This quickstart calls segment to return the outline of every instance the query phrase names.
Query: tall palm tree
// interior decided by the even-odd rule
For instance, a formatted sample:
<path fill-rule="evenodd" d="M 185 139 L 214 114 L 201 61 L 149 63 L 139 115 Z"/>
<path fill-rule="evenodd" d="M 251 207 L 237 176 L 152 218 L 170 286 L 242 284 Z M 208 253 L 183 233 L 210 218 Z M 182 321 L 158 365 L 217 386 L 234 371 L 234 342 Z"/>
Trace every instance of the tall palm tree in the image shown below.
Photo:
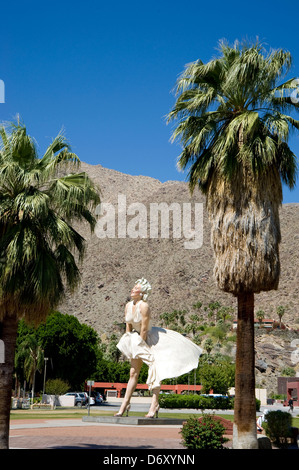
<path fill-rule="evenodd" d="M 80 277 L 78 262 L 84 258 L 84 239 L 71 225 L 71 221 L 86 221 L 93 230 L 96 220 L 91 211 L 99 201 L 99 191 L 85 173 L 74 172 L 79 168 L 80 160 L 71 150 L 69 145 L 63 135 L 59 134 L 51 143 L 43 156 L 39 159 L 33 139 L 27 134 L 25 126 L 19 122 L 10 126 L 4 126 L 0 128 L 2 143 L 0 150 L 0 336 L 5 346 L 5 363 L 1 365 L 0 384 L 0 448 L 8 448 L 9 418 L 17 327 L 20 318 L 24 318 L 29 322 L 38 324 L 63 297 L 66 289 L 74 289 L 78 284 Z"/>
<path fill-rule="evenodd" d="M 298 110 L 298 105 L 291 95 L 297 87 L 296 80 L 283 78 L 292 65 L 290 52 L 279 50 L 267 52 L 260 43 L 250 44 L 236 42 L 232 47 L 221 41 L 219 56 L 205 64 L 199 60 L 188 65 L 177 81 L 177 101 L 167 118 L 177 121 L 172 139 L 181 141 L 182 149 L 177 165 L 182 169 L 189 168 L 188 178 L 191 191 L 198 187 L 206 196 L 207 209 L 211 220 L 211 241 L 215 256 L 214 275 L 221 290 L 232 293 L 237 299 L 238 309 L 236 375 L 235 389 L 234 448 L 257 448 L 254 367 L 254 293 L 277 289 L 280 275 L 279 244 L 281 240 L 279 216 L 279 210 L 282 200 L 282 181 L 292 189 L 296 180 L 296 157 L 288 145 L 289 130 L 299 130 L 299 121 L 290 116 L 291 111 Z"/>

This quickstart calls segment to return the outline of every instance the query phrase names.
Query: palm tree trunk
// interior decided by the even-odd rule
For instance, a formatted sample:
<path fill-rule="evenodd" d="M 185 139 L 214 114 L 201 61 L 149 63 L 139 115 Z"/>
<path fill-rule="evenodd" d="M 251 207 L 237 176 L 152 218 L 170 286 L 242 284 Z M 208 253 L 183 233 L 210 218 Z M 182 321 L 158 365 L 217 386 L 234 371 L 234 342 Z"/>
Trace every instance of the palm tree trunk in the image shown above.
<path fill-rule="evenodd" d="M 255 366 L 254 347 L 254 293 L 244 293 L 238 295 L 237 347 L 236 362 L 235 395 L 234 415 L 233 438 L 233 449 L 253 449 L 258 448 L 256 422 L 255 376 L 254 371 Z"/>
<path fill-rule="evenodd" d="M 11 404 L 11 396 L 13 380 L 14 359 L 18 322 L 15 316 L 8 316 L 4 316 L 3 322 L 0 324 L 1 328 L 1 338 L 4 342 L 5 350 L 5 363 L 1 364 L 0 373 L 0 449 L 9 449 L 9 424 Z"/>

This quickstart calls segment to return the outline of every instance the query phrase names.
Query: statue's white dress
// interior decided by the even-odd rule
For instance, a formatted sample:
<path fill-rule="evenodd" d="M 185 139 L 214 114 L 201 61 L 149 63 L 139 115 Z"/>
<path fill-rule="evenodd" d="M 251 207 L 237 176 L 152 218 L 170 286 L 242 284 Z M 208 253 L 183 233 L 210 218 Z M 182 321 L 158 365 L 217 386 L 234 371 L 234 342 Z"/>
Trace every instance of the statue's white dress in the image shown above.
<path fill-rule="evenodd" d="M 133 314 L 133 302 L 130 302 L 128 306 L 125 321 L 132 325 L 132 331 L 124 334 L 117 345 L 118 348 L 129 360 L 139 358 L 149 366 L 147 384 L 150 390 L 160 386 L 160 382 L 164 379 L 177 377 L 198 367 L 198 360 L 203 350 L 191 341 L 177 332 L 167 329 L 149 326 L 146 342 L 139 335 L 141 326 L 142 316 L 140 310 L 140 302 L 137 303 Z"/>

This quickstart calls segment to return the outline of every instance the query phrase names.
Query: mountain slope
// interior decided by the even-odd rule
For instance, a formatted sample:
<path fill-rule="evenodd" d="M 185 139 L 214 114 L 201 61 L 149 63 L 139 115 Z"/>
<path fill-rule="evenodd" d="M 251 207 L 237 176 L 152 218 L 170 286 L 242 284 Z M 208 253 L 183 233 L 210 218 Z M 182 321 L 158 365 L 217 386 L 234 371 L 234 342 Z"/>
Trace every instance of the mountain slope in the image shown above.
<path fill-rule="evenodd" d="M 114 209 L 116 214 L 108 220 L 110 228 L 114 219 L 116 225 L 115 238 L 99 238 L 99 228 L 91 235 L 86 224 L 77 226 L 87 241 L 86 257 L 81 267 L 82 281 L 80 288 L 73 295 L 67 294 L 65 301 L 59 307 L 60 311 L 74 315 L 81 321 L 90 325 L 100 333 L 105 332 L 109 334 L 114 330 L 114 322 L 123 322 L 123 311 L 132 286 L 138 277 L 146 277 L 152 285 L 152 293 L 150 303 L 154 323 L 158 322 L 160 314 L 166 311 L 170 312 L 175 309 L 189 309 L 196 302 L 200 300 L 204 305 L 217 300 L 225 305 L 236 307 L 236 300 L 230 295 L 219 290 L 213 279 L 213 255 L 210 243 L 210 226 L 207 215 L 204 197 L 197 191 L 191 199 L 187 183 L 172 181 L 163 183 L 150 177 L 127 175 L 98 165 L 94 166 L 83 163 L 81 167 L 100 187 L 102 192 L 102 202 L 111 204 L 110 210 Z M 281 276 L 278 290 L 255 295 L 256 310 L 263 309 L 266 313 L 266 317 L 277 319 L 276 310 L 277 305 L 289 305 L 283 321 L 291 326 L 298 325 L 299 319 L 298 301 L 299 297 L 298 275 L 299 271 L 298 243 L 299 237 L 299 204 L 288 204 L 281 207 L 281 221 L 282 241 L 280 249 L 281 265 Z M 170 217 L 170 238 L 154 238 L 150 236 L 150 227 L 154 224 L 153 210 L 155 203 L 164 203 L 168 209 L 171 203 L 178 203 L 180 208 L 180 226 L 182 233 L 181 238 L 174 238 L 172 230 L 172 217 Z M 194 212 L 195 208 L 203 207 L 203 245 L 196 249 L 185 249 L 189 207 Z M 117 219 L 124 223 L 121 229 L 129 232 L 126 238 L 118 238 Z M 129 235 L 143 227 L 145 238 L 133 238 Z M 118 202 L 123 203 L 128 213 L 125 218 L 123 211 L 118 218 Z M 133 227 L 139 215 L 141 226 Z M 162 229 L 160 219 L 158 228 Z M 138 203 L 135 209 L 132 203 Z M 199 228 L 199 218 L 196 224 Z"/>

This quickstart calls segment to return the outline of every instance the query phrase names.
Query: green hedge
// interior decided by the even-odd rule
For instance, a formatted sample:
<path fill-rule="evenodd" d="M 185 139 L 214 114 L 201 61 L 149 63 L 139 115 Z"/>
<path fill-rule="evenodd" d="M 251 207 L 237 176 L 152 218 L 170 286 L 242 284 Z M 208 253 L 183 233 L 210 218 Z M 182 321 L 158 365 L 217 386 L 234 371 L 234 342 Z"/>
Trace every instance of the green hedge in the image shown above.
<path fill-rule="evenodd" d="M 280 448 L 284 448 L 288 447 L 288 438 L 292 437 L 292 417 L 290 413 L 285 411 L 278 410 L 269 411 L 266 415 L 265 422 L 263 423 L 263 427 L 265 430 L 267 436 L 273 441 L 276 446 Z"/>
<path fill-rule="evenodd" d="M 201 410 L 208 409 L 233 409 L 233 399 L 224 397 L 208 397 L 195 394 L 191 395 L 167 394 L 161 394 L 159 397 L 159 403 L 162 408 L 171 408 L 169 409 L 178 408 L 201 409 Z"/>
<path fill-rule="evenodd" d="M 225 410 L 234 408 L 234 398 L 228 397 L 211 397 L 195 394 L 190 395 L 170 394 L 159 394 L 159 403 L 161 408 L 167 408 L 172 409 L 177 408 L 198 409 L 202 410 L 209 409 L 218 409 Z M 260 401 L 256 399 L 256 410 L 259 411 L 260 407 Z"/>

